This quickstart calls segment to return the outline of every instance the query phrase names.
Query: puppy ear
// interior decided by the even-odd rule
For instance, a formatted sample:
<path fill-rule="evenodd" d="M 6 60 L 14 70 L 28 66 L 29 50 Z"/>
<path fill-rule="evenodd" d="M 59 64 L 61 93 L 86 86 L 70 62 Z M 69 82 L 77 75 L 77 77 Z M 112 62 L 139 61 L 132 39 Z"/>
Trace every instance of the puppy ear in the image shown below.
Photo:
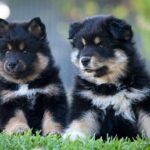
<path fill-rule="evenodd" d="M 9 26 L 8 22 L 2 19 L 0 19 L 0 35 L 1 35 L 7 32 L 9 28 Z"/>
<path fill-rule="evenodd" d="M 131 26 L 124 21 L 120 19 L 115 18 L 111 18 L 109 21 L 108 26 L 109 24 L 109 30 L 112 35 L 115 39 L 122 40 L 130 41 L 131 40 L 133 36 L 133 32 L 132 31 Z"/>
<path fill-rule="evenodd" d="M 82 25 L 80 22 L 75 22 L 71 24 L 69 28 L 69 39 L 73 39 L 75 35 L 80 29 Z"/>
<path fill-rule="evenodd" d="M 37 18 L 34 18 L 29 22 L 28 27 L 28 32 L 35 36 L 36 37 L 42 39 L 46 37 L 45 25 L 44 25 L 39 17 L 35 17 Z"/>

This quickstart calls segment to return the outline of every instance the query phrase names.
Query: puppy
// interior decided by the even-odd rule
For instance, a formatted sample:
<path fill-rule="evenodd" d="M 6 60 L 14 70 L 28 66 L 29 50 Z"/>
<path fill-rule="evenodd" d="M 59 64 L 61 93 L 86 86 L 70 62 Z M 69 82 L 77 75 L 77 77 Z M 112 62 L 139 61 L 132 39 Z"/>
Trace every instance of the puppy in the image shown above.
<path fill-rule="evenodd" d="M 3 131 L 7 133 L 14 133 L 23 132 L 27 129 L 32 129 L 33 133 L 38 130 L 41 130 L 43 135 L 54 133 L 61 133 L 66 124 L 67 102 L 63 85 L 59 77 L 58 70 L 55 66 L 54 61 L 49 48 L 46 36 L 46 32 L 45 25 L 41 22 L 40 18 L 34 18 L 30 21 L 25 23 L 10 23 L 5 20 L 0 19 L 0 131 Z"/>
<path fill-rule="evenodd" d="M 72 60 L 75 65 L 79 69 L 79 73 L 76 77 L 72 98 L 73 98 L 69 120 L 69 125 L 64 134 L 64 138 L 69 135 L 72 140 L 76 139 L 77 137 L 84 138 L 88 136 L 103 137 L 104 139 L 108 136 L 118 136 L 118 138 L 127 137 L 131 138 L 135 137 L 139 134 L 144 133 L 146 137 L 150 137 L 150 79 L 145 67 L 136 50 L 132 41 L 133 33 L 130 25 L 125 22 L 124 20 L 118 19 L 112 16 L 95 16 L 97 17 L 88 18 L 81 22 L 76 22 L 70 25 L 69 36 L 72 45 L 75 49 L 72 54 Z"/>

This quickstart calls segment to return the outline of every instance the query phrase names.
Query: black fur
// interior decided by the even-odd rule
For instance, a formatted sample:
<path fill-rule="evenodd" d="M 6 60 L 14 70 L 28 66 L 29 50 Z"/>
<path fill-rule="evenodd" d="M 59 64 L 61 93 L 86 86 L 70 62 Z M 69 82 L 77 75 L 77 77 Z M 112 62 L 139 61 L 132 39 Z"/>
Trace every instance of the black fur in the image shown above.
<path fill-rule="evenodd" d="M 72 45 L 79 50 L 77 57 L 77 61 L 79 61 L 81 57 L 86 56 L 90 57 L 95 55 L 101 61 L 105 60 L 106 61 L 113 58 L 114 60 L 115 49 L 120 49 L 124 52 L 128 59 L 126 68 L 124 74 L 119 76 L 116 82 L 105 83 L 99 84 L 85 77 L 83 74 L 86 73 L 86 69 L 81 71 L 85 73 L 76 77 L 74 90 L 73 93 L 73 101 L 71 109 L 70 119 L 70 123 L 75 120 L 81 119 L 87 111 L 92 110 L 98 115 L 98 122 L 101 127 L 98 133 L 96 133 L 97 137 L 101 137 L 106 138 L 107 135 L 112 136 L 124 137 L 128 137 L 132 138 L 137 136 L 137 134 L 140 134 L 138 123 L 138 114 L 140 110 L 144 110 L 148 115 L 150 112 L 150 91 L 143 99 L 132 102 L 129 98 L 132 104 L 131 108 L 135 116 L 135 122 L 126 119 L 120 115 L 115 115 L 115 110 L 111 104 L 106 108 L 104 110 L 92 104 L 92 99 L 86 97 L 80 96 L 80 91 L 90 90 L 94 94 L 98 96 L 113 96 L 122 91 L 125 90 L 132 93 L 132 88 L 136 89 L 141 90 L 145 88 L 150 88 L 150 80 L 149 75 L 145 69 L 145 65 L 139 56 L 136 50 L 132 41 L 133 33 L 130 25 L 129 25 L 123 20 L 110 16 L 96 16 L 98 17 L 88 18 L 82 22 L 78 22 L 74 23 L 70 26 L 69 34 L 69 38 L 72 39 Z M 100 78 L 105 76 L 109 72 L 102 73 L 101 68 L 97 68 L 94 72 L 91 67 L 89 71 L 93 71 L 95 79 L 99 77 Z M 94 36 L 98 36 L 101 38 L 101 42 L 98 46 L 93 43 Z M 83 37 L 86 39 L 86 44 L 84 47 L 81 41 Z M 81 70 L 80 66 L 77 67 Z"/>
<path fill-rule="evenodd" d="M 30 22 L 22 23 L 9 23 L 4 20 L 0 20 L 0 52 L 1 62 L 0 85 L 0 131 L 3 131 L 8 122 L 14 115 L 15 111 L 19 109 L 23 111 L 27 120 L 27 122 L 30 128 L 33 129 L 33 133 L 38 130 L 42 130 L 42 122 L 44 111 L 48 110 L 53 116 L 54 121 L 61 124 L 63 128 L 66 126 L 66 119 L 68 108 L 67 101 L 64 88 L 62 82 L 59 77 L 59 69 L 55 66 L 54 62 L 46 37 L 46 32 L 45 25 L 41 22 L 40 18 L 33 18 Z M 38 92 L 32 97 L 28 97 L 25 95 L 19 96 L 12 99 L 11 98 L 6 102 L 2 102 L 2 94 L 1 94 L 3 90 L 8 90 L 14 92 L 18 90 L 20 85 L 24 84 L 28 84 L 28 89 L 36 90 L 37 89 L 44 89 L 46 86 L 54 84 L 59 88 L 59 94 L 53 95 L 44 94 Z M 26 65 L 26 69 L 20 72 L 16 68 L 16 71 L 10 71 L 10 75 L 4 68 L 4 65 L 7 58 L 7 62 L 11 59 L 22 59 Z M 32 74 L 36 74 L 35 67 L 39 69 L 39 64 L 35 64 L 37 60 L 37 52 L 44 56 L 48 59 L 48 63 L 46 67 L 34 78 L 29 80 L 23 80 Z M 25 46 L 23 51 L 18 49 L 18 42 L 24 42 Z M 7 51 L 9 51 L 7 47 L 7 43 L 11 44 L 13 48 L 10 50 L 11 56 L 8 56 Z M 5 79 L 4 71 L 8 77 Z M 33 99 L 36 103 L 32 106 Z"/>

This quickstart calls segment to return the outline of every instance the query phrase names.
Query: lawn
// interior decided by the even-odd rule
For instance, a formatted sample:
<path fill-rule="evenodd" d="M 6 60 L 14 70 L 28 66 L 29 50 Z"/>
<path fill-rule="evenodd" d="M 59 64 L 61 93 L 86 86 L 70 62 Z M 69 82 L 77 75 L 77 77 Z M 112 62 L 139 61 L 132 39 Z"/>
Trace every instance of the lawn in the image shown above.
<path fill-rule="evenodd" d="M 67 139 L 65 140 L 55 135 L 49 135 L 45 137 L 40 136 L 38 133 L 35 136 L 31 135 L 31 131 L 27 132 L 23 135 L 18 135 L 20 134 L 14 135 L 9 135 L 3 134 L 5 133 L 0 134 L 0 150 L 53 150 L 97 150 L 101 149 L 99 150 L 150 150 L 150 140 L 149 140 L 138 138 L 135 140 L 131 142 L 129 139 L 119 139 L 121 140 L 115 139 L 108 139 L 107 141 L 103 141 L 102 139 L 97 140 L 91 139 L 87 139 L 84 141 L 83 141 L 79 139 L 73 142 L 72 142 Z"/>

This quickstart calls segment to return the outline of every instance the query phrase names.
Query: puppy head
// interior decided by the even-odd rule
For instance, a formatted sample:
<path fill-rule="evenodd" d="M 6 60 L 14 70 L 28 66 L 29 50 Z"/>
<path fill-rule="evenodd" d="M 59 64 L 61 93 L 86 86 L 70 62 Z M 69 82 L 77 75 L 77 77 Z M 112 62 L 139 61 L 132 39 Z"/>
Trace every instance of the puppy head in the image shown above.
<path fill-rule="evenodd" d="M 104 79 L 106 83 L 107 82 L 109 81 L 110 82 L 118 80 L 119 77 L 124 76 L 127 68 L 128 60 L 128 51 L 123 47 L 127 47 L 124 45 L 128 45 L 132 44 L 132 38 L 133 32 L 132 34 L 131 26 L 129 25 L 124 21 L 120 19 L 115 18 L 111 16 L 97 16 L 95 17 L 86 19 L 82 22 L 76 22 L 70 25 L 69 34 L 69 38 L 71 41 L 72 46 L 76 49 L 72 54 L 72 59 L 73 63 L 77 66 L 82 73 L 82 75 L 86 76 L 90 79 L 91 78 Z"/>
<path fill-rule="evenodd" d="M 35 18 L 30 21 L 25 23 L 10 23 L 4 20 L 0 19 L 0 76 L 1 76 L 10 81 L 19 83 L 22 82 L 27 82 L 34 79 L 35 78 L 45 69 L 48 64 L 49 59 L 48 58 L 49 53 L 49 49 L 45 48 L 46 40 L 46 33 L 44 24 L 41 22 L 40 18 Z"/>

